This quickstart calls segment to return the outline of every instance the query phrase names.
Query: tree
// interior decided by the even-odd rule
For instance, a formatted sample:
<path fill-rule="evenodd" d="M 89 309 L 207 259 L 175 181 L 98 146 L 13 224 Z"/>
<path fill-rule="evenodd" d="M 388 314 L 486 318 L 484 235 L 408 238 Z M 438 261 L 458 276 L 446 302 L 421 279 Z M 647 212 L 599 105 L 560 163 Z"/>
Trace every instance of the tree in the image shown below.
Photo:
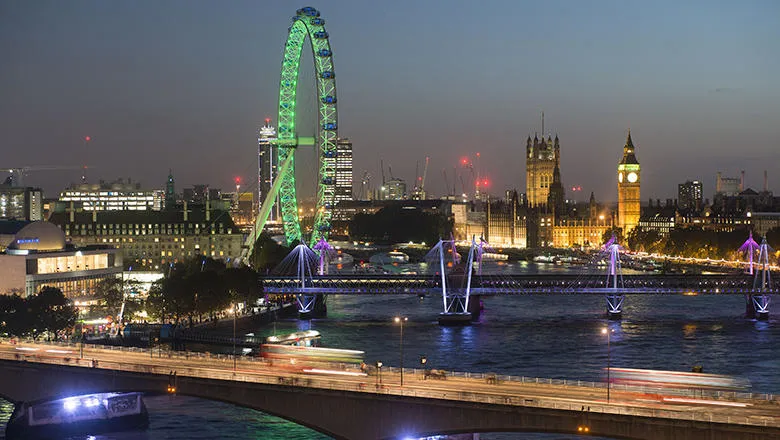
<path fill-rule="evenodd" d="M 95 292 L 96 297 L 101 301 L 102 305 L 101 305 L 107 315 L 116 316 L 119 314 L 125 297 L 123 281 L 121 278 L 107 278 L 102 280 L 96 285 Z"/>
<path fill-rule="evenodd" d="M 27 300 L 32 311 L 34 327 L 32 329 L 33 336 L 36 337 L 38 333 L 48 332 L 50 335 L 71 327 L 75 324 L 77 316 L 77 311 L 75 307 L 62 293 L 60 289 L 47 286 L 44 286 L 38 294 L 30 297 Z"/>
<path fill-rule="evenodd" d="M 618 244 L 624 245 L 622 228 L 616 227 L 612 227 L 604 232 L 602 236 L 602 245 L 610 240 L 613 235 L 615 236 Z"/>
<path fill-rule="evenodd" d="M 12 295 L 0 295 L 0 331 L 8 335 L 13 335 L 20 336 L 28 333 L 32 326 L 29 309 L 26 300 L 17 294 Z"/>

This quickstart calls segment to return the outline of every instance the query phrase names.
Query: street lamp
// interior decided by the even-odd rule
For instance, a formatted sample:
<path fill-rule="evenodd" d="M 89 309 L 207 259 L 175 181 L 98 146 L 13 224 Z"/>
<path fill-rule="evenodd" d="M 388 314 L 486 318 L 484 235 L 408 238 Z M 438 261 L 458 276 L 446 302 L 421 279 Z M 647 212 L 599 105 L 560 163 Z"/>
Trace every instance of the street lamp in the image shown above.
<path fill-rule="evenodd" d="M 236 361 L 237 363 L 236 354 L 236 313 L 237 303 L 233 303 L 233 336 L 232 340 L 233 344 L 233 368 L 235 374 L 236 368 Z"/>
<path fill-rule="evenodd" d="M 404 322 L 408 321 L 407 317 L 396 316 L 393 321 L 400 324 L 400 382 L 400 386 L 403 387 L 403 362 L 404 358 L 403 351 L 403 334 Z"/>
<path fill-rule="evenodd" d="M 425 379 L 426 370 L 427 358 L 425 355 L 421 355 L 420 358 L 421 369 L 423 370 L 423 379 Z"/>
<path fill-rule="evenodd" d="M 608 404 L 610 401 L 610 392 L 611 382 L 610 378 L 611 362 L 611 353 L 610 340 L 610 336 L 614 331 L 613 329 L 603 328 L 601 333 L 607 335 L 608 348 L 607 371 L 607 398 Z"/>
<path fill-rule="evenodd" d="M 381 369 L 383 365 L 384 364 L 380 361 L 377 361 L 376 364 L 378 374 L 377 377 L 377 386 L 381 385 L 382 381 L 381 376 Z"/>

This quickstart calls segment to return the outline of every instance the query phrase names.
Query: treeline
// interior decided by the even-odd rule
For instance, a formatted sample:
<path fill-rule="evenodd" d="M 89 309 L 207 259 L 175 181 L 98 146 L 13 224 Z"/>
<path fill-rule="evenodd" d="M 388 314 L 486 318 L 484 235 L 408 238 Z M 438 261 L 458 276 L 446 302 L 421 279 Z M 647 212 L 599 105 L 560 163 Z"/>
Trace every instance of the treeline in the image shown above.
<path fill-rule="evenodd" d="M 222 312 L 231 308 L 240 303 L 252 305 L 261 297 L 261 291 L 256 271 L 246 266 L 237 268 L 227 267 L 223 262 L 209 258 L 199 257 L 169 267 L 165 277 L 152 285 L 145 303 L 145 309 L 152 321 L 173 323 L 192 324 L 206 318 L 215 318 Z"/>
<path fill-rule="evenodd" d="M 25 297 L 18 295 L 0 295 L 0 332 L 7 336 L 30 337 L 36 339 L 43 336 L 49 339 L 57 337 L 58 333 L 71 329 L 75 324 L 78 312 L 72 302 L 65 298 L 60 289 L 44 286 L 38 294 Z"/>
<path fill-rule="evenodd" d="M 426 213 L 416 209 L 403 209 L 400 203 L 382 208 L 374 214 L 357 214 L 349 224 L 349 236 L 351 240 L 362 240 L 383 243 L 417 242 L 436 243 L 440 237 L 449 237 L 453 228 L 452 220 L 443 215 Z"/>
<path fill-rule="evenodd" d="M 654 230 L 643 230 L 637 227 L 629 233 L 628 240 L 628 245 L 631 250 L 677 256 L 697 258 L 726 259 L 741 259 L 739 248 L 747 239 L 749 232 L 747 228 L 735 230 L 731 232 L 713 231 L 702 228 L 690 228 L 672 229 L 667 237 Z M 767 233 L 767 241 L 770 246 L 777 249 L 780 244 L 780 228 L 774 228 Z M 753 237 L 757 242 L 761 243 L 762 237 Z"/>

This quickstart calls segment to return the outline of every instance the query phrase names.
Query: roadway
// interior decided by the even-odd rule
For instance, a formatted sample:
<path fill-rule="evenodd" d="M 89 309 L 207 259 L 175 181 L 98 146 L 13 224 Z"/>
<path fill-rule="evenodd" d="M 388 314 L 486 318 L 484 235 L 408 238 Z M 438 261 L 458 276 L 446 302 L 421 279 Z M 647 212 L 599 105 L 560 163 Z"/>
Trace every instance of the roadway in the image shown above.
<path fill-rule="evenodd" d="M 24 342 L 13 344 L 4 339 L 0 344 L 0 359 L 168 375 L 173 370 L 178 378 L 187 377 L 262 383 L 283 386 L 318 388 L 364 393 L 488 403 L 501 405 L 551 408 L 587 412 L 608 413 L 761 426 L 780 427 L 780 401 L 777 396 L 721 395 L 696 392 L 679 395 L 664 394 L 655 390 L 621 387 L 611 389 L 609 403 L 604 383 L 521 378 L 465 373 L 449 373 L 445 379 L 424 376 L 423 370 L 405 369 L 402 388 L 399 369 L 383 367 L 380 378 L 372 367 L 368 374 L 355 367 L 343 365 L 292 365 L 287 361 L 240 357 L 235 363 L 230 356 L 214 356 L 201 353 L 158 350 L 122 349 L 85 346 L 81 355 L 77 345 L 66 346 Z"/>

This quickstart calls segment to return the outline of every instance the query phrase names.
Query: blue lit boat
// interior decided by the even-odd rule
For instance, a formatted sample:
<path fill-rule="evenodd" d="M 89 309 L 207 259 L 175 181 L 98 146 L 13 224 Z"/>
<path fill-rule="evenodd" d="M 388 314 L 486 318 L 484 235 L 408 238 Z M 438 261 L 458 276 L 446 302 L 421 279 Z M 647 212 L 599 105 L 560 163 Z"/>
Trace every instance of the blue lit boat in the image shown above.
<path fill-rule="evenodd" d="M 141 430 L 148 428 L 149 418 L 141 393 L 97 393 L 76 396 L 32 404 L 24 403 L 17 405 L 7 425 L 5 436 L 6 440 L 27 439 L 32 440 L 59 439 L 74 436 L 84 436 L 123 431 Z"/>

